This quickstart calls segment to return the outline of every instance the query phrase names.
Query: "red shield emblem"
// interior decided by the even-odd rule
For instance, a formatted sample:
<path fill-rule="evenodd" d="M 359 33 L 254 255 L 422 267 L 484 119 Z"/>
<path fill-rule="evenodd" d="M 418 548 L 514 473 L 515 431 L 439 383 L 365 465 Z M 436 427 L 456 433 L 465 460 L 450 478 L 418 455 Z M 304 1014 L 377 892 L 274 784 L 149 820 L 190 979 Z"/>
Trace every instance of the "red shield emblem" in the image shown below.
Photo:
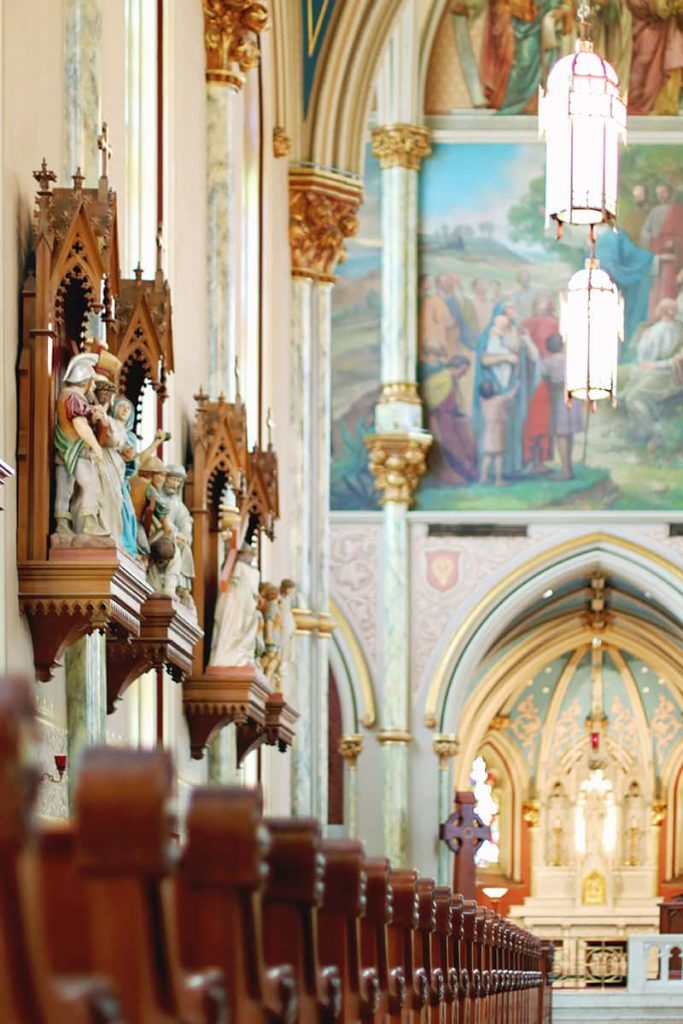
<path fill-rule="evenodd" d="M 458 581 L 458 563 L 459 555 L 458 551 L 439 550 L 427 552 L 427 581 L 432 588 L 442 592 L 448 592 Z"/>

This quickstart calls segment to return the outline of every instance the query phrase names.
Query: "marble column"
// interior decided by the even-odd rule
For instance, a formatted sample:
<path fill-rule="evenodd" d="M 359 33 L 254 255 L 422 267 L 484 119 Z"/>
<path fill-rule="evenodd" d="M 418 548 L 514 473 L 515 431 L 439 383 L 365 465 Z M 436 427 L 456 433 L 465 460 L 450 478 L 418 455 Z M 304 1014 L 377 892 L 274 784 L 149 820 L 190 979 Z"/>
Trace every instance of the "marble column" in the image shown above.
<path fill-rule="evenodd" d="M 235 257 L 239 246 L 241 211 L 240 181 L 241 169 L 242 91 L 248 72 L 259 64 L 260 56 L 258 36 L 269 24 L 266 0 L 224 0 L 220 5 L 204 0 L 204 34 L 206 57 L 207 289 L 208 362 L 208 390 L 210 398 L 217 399 L 222 393 L 228 401 L 236 400 L 237 382 L 235 358 L 239 352 L 238 317 L 240 260 Z M 227 727 L 220 732 L 209 748 L 208 767 L 210 780 L 217 783 L 235 783 L 237 776 L 234 729 Z"/>
<path fill-rule="evenodd" d="M 312 167 L 290 168 L 290 241 L 292 261 L 292 338 L 290 435 L 292 439 L 291 482 L 293 573 L 297 583 L 297 641 L 295 667 L 296 686 L 292 702 L 301 716 L 292 753 L 292 797 L 294 814 L 317 816 L 324 825 L 327 821 L 328 701 L 328 640 L 333 628 L 329 608 L 329 459 L 331 428 L 330 359 L 331 337 L 330 296 L 336 263 L 344 251 L 344 240 L 357 232 L 357 210 L 362 196 L 360 182 L 352 176 Z"/>
<path fill-rule="evenodd" d="M 384 807 L 384 852 L 397 866 L 408 864 L 409 756 L 411 695 L 410 670 L 410 563 L 407 513 L 420 479 L 426 468 L 426 454 L 433 439 L 422 427 L 422 408 L 417 386 L 417 240 L 418 224 L 417 195 L 420 161 L 430 153 L 428 130 L 412 124 L 390 124 L 373 131 L 373 151 L 382 166 L 382 392 L 375 411 L 375 434 L 367 438 L 370 465 L 383 505 L 383 552 L 381 637 L 383 690 L 381 728 L 377 738 L 383 745 Z"/>
<path fill-rule="evenodd" d="M 363 738 L 361 734 L 348 734 L 341 737 L 339 744 L 339 751 L 344 760 L 345 769 L 344 774 L 344 820 L 346 827 L 346 832 L 349 837 L 357 837 L 357 829 L 358 793 L 357 768 L 357 759 L 362 751 L 363 743 Z"/>
<path fill-rule="evenodd" d="M 209 395 L 214 400 L 221 392 L 231 402 L 235 397 L 235 357 L 239 350 L 237 334 L 239 291 L 239 261 L 237 257 L 241 212 L 240 177 L 242 102 L 241 92 L 249 71 L 258 65 L 260 58 L 258 36 L 269 24 L 266 0 L 224 0 L 220 5 L 206 0 L 203 5 L 206 59 L 207 261 L 207 292 Z"/>
<path fill-rule="evenodd" d="M 102 0 L 67 0 L 65 7 L 64 56 L 64 113 L 65 137 L 63 177 L 67 180 L 80 165 L 87 185 L 97 185 L 98 175 L 96 139 L 100 130 L 100 59 L 102 8 Z M 71 804 L 78 771 L 79 756 L 85 747 L 105 741 L 106 704 L 106 641 L 102 633 L 96 632 L 82 638 L 65 651 L 64 662 L 67 724 L 68 785 Z"/>
<path fill-rule="evenodd" d="M 99 632 L 94 632 L 84 637 L 66 650 L 64 659 L 66 690 L 68 778 L 70 804 L 73 811 L 73 794 L 78 772 L 78 765 L 81 751 L 88 746 L 105 743 L 106 701 L 106 638 Z"/>
<path fill-rule="evenodd" d="M 76 168 L 80 166 L 84 175 L 86 186 L 95 186 L 98 180 L 97 151 L 95 144 L 100 128 L 100 53 L 102 18 L 102 0 L 66 0 L 65 11 L 64 57 L 65 89 L 65 135 L 63 180 L 68 181 Z"/>
<path fill-rule="evenodd" d="M 438 825 L 443 824 L 451 814 L 453 802 L 452 766 L 459 749 L 459 741 L 454 734 L 439 734 L 434 737 L 433 744 L 433 749 L 438 758 Z M 438 885 L 452 885 L 452 856 L 444 841 L 440 841 L 438 849 Z"/>

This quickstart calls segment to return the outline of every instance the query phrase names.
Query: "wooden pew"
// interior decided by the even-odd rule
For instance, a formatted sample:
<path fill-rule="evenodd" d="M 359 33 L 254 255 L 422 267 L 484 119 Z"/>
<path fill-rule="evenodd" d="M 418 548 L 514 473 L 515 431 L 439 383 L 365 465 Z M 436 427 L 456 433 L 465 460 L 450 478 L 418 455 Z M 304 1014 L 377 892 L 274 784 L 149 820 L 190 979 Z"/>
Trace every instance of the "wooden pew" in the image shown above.
<path fill-rule="evenodd" d="M 40 916 L 34 902 L 30 868 L 33 862 L 33 841 L 32 814 L 39 778 L 35 754 L 38 746 L 33 699 L 30 684 L 20 677 L 2 677 L 0 681 L 0 1020 L 5 1024 L 112 1024 L 121 1020 L 119 1005 L 113 988 L 107 980 L 92 977 L 63 979 L 49 968 Z"/>
<path fill-rule="evenodd" d="M 429 981 L 428 1003 L 431 1010 L 435 1010 L 437 1024 L 440 1019 L 445 989 L 445 980 L 442 970 L 432 964 L 432 936 L 436 928 L 435 883 L 433 879 L 421 878 L 417 881 L 418 917 L 417 929 L 414 934 L 414 957 L 416 966 L 424 969 Z"/>
<path fill-rule="evenodd" d="M 319 914 L 319 955 L 322 962 L 336 966 L 340 977 L 342 992 L 342 1018 L 345 1024 L 357 1024 L 367 1015 L 373 1016 L 379 1005 L 379 984 L 376 964 L 363 969 L 360 954 L 360 923 L 366 907 L 366 878 L 364 868 L 364 845 L 356 839 L 331 839 L 323 841 L 322 848 L 325 859 L 325 894 Z"/>
<path fill-rule="evenodd" d="M 185 966 L 198 970 L 216 964 L 223 972 L 227 987 L 231 1024 L 263 1024 L 268 1021 L 284 1024 L 295 1024 L 297 1010 L 294 972 L 288 965 L 266 968 L 263 953 L 261 894 L 268 873 L 267 855 L 270 845 L 269 834 L 261 819 L 261 798 L 259 792 L 242 788 L 207 787 L 193 790 L 186 824 L 188 842 L 181 864 L 178 883 L 178 908 L 182 958 Z"/>
<path fill-rule="evenodd" d="M 161 750 L 126 750 L 101 746 L 83 751 L 76 793 L 76 827 L 75 862 L 84 883 L 88 912 L 93 965 L 118 986 L 127 1024 L 222 1024 L 227 1020 L 225 988 L 218 969 L 188 974 L 181 968 L 171 877 L 178 860 L 173 834 L 174 817 L 169 811 L 174 776 L 170 756 Z"/>
<path fill-rule="evenodd" d="M 361 921 L 361 961 L 363 968 L 376 967 L 379 984 L 379 1003 L 374 1015 L 367 1007 L 363 1007 L 363 1018 L 366 1022 L 374 1019 L 375 1024 L 381 1024 L 387 1016 L 398 1021 L 402 1015 L 406 992 L 405 979 L 402 968 L 391 964 L 388 952 L 387 929 L 393 918 L 393 892 L 390 881 L 390 862 L 385 858 L 366 859 L 365 866 L 367 881 L 366 912 Z"/>
<path fill-rule="evenodd" d="M 390 881 L 393 892 L 394 909 L 393 920 L 388 927 L 388 943 L 390 962 L 400 967 L 404 975 L 406 987 L 406 997 L 403 1014 L 404 1024 L 422 1024 L 426 1018 L 426 1008 L 429 996 L 430 981 L 424 968 L 415 964 L 414 954 L 413 935 L 418 926 L 417 872 L 413 870 L 391 870 Z"/>
<path fill-rule="evenodd" d="M 338 1019 L 341 1008 L 341 984 L 338 970 L 329 964 L 321 966 L 318 951 L 318 912 L 324 897 L 325 860 L 321 847 L 321 831 L 317 820 L 301 819 L 266 819 L 271 841 L 268 857 L 269 871 L 263 897 L 263 933 L 265 961 L 270 968 L 286 962 L 292 965 L 297 987 L 299 1024 L 331 1024 Z"/>
<path fill-rule="evenodd" d="M 435 917 L 435 927 L 431 937 L 432 945 L 432 965 L 441 972 L 444 980 L 444 990 L 442 1004 L 436 1004 L 430 1000 L 430 1016 L 431 1024 L 454 1024 L 458 989 L 458 974 L 452 960 L 451 949 L 452 951 L 451 939 L 453 931 L 453 918 L 452 895 L 450 886 L 437 886 L 434 891 Z"/>
<path fill-rule="evenodd" d="M 468 989 L 464 940 L 463 906 L 465 901 L 460 893 L 453 893 L 451 897 L 452 927 L 450 939 L 450 957 L 456 980 L 456 999 L 453 1010 L 454 1024 L 460 1024 L 465 1018 L 465 1005 Z"/>

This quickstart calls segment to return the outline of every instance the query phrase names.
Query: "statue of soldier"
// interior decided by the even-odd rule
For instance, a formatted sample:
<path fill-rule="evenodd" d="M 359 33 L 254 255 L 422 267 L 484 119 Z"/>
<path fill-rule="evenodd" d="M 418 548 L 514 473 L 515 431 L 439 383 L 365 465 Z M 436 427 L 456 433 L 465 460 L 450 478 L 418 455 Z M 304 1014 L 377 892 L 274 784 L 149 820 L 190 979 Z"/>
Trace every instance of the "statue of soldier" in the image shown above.
<path fill-rule="evenodd" d="M 80 489 L 79 531 L 89 536 L 106 537 L 110 534 L 100 521 L 101 504 L 100 483 L 96 464 L 102 460 L 103 453 L 98 436 L 99 427 L 104 421 L 105 413 L 101 406 L 88 400 L 93 388 L 97 354 L 83 353 L 74 357 L 68 365 L 57 402 L 55 434 L 54 438 L 56 477 L 54 512 L 57 534 L 73 535 L 71 505 L 76 483 Z"/>

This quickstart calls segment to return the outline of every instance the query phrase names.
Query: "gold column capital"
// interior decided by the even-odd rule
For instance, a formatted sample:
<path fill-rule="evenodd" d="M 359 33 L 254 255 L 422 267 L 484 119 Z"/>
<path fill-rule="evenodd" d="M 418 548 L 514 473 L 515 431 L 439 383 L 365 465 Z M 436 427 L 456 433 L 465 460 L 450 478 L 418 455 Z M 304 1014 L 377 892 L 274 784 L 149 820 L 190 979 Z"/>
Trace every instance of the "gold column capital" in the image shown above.
<path fill-rule="evenodd" d="M 336 264 L 346 258 L 345 241 L 357 233 L 359 226 L 357 212 L 362 200 L 362 184 L 358 179 L 320 168 L 292 167 L 289 174 L 289 200 L 290 214 L 289 233 L 293 276 L 333 283 Z"/>
<path fill-rule="evenodd" d="M 409 506 L 420 479 L 426 470 L 426 453 L 432 442 L 432 437 L 426 432 L 397 432 L 369 435 L 364 439 L 369 451 L 369 467 L 375 479 L 375 485 L 381 493 L 381 504 L 392 502 Z"/>
<path fill-rule="evenodd" d="M 398 402 L 416 405 L 422 405 L 417 382 L 413 381 L 392 381 L 383 384 L 379 402 L 383 403 Z"/>
<path fill-rule="evenodd" d="M 379 731 L 376 735 L 376 740 L 382 744 L 406 744 L 412 742 L 413 736 L 409 731 L 401 730 L 397 728 L 390 728 Z"/>
<path fill-rule="evenodd" d="M 338 746 L 338 751 L 343 758 L 348 761 L 350 768 L 355 768 L 357 759 L 361 753 L 363 748 L 363 736 L 360 734 L 346 734 L 341 737 Z"/>
<path fill-rule="evenodd" d="M 448 768 L 448 762 L 458 754 L 460 746 L 460 742 L 458 738 L 455 734 L 441 733 L 435 736 L 433 740 L 433 749 L 439 760 L 439 768 L 444 769 Z"/>
<path fill-rule="evenodd" d="M 538 826 L 540 821 L 540 802 L 537 800 L 529 800 L 522 803 L 522 816 L 524 821 L 532 827 L 534 828 Z"/>
<path fill-rule="evenodd" d="M 282 126 L 276 125 L 273 129 L 272 142 L 273 140 L 273 154 L 275 158 L 286 157 L 290 154 L 292 147 L 292 140 Z"/>
<path fill-rule="evenodd" d="M 667 808 L 667 804 L 666 800 L 657 799 L 653 801 L 651 808 L 651 821 L 654 826 L 661 826 L 666 816 Z"/>
<path fill-rule="evenodd" d="M 391 124 L 375 128 L 372 133 L 372 154 L 377 157 L 383 170 L 398 167 L 419 171 L 421 160 L 432 153 L 430 144 L 431 132 L 425 127 L 407 124 Z"/>
<path fill-rule="evenodd" d="M 501 731 L 508 726 L 511 717 L 507 714 L 500 713 L 493 716 L 489 726 L 490 730 L 496 732 Z"/>
<path fill-rule="evenodd" d="M 329 638 L 336 628 L 336 622 L 330 613 L 325 611 L 317 612 L 307 608 L 300 608 L 296 607 L 291 609 L 295 624 L 295 632 L 300 635 L 309 634 L 316 632 L 323 638 Z"/>
<path fill-rule="evenodd" d="M 247 72 L 258 65 L 260 59 L 259 34 L 269 27 L 269 16 L 266 0 L 203 0 L 205 49 L 206 53 L 206 82 L 215 82 L 240 90 L 244 84 Z"/>

